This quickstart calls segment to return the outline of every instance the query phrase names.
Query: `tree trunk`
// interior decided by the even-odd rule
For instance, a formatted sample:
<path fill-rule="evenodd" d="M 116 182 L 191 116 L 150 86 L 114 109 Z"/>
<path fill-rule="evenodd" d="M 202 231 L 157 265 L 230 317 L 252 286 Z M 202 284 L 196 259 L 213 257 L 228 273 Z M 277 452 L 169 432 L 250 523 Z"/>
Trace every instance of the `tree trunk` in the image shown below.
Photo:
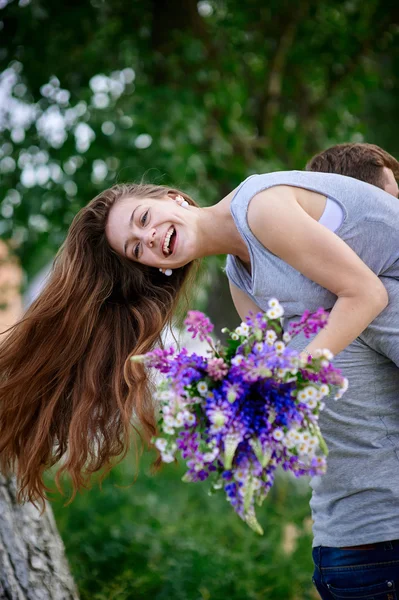
<path fill-rule="evenodd" d="M 16 502 L 16 488 L 14 479 L 7 479 L 0 474 L 0 599 L 15 600 L 77 600 L 78 596 L 64 553 L 63 543 L 57 531 L 55 522 L 51 508 L 47 503 L 45 513 L 41 516 L 39 511 L 31 502 L 21 505 Z"/>

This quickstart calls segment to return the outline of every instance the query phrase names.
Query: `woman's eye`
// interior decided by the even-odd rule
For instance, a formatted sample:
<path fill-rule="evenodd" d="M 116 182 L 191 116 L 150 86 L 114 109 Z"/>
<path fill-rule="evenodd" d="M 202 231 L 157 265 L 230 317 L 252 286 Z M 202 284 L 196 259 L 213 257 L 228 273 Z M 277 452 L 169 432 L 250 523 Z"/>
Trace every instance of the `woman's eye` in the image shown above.
<path fill-rule="evenodd" d="M 134 256 L 137 260 L 138 259 L 139 249 L 139 244 L 137 244 L 134 248 Z"/>
<path fill-rule="evenodd" d="M 141 223 L 143 227 L 144 226 L 147 220 L 148 214 L 149 211 L 147 210 L 143 215 L 141 219 Z"/>

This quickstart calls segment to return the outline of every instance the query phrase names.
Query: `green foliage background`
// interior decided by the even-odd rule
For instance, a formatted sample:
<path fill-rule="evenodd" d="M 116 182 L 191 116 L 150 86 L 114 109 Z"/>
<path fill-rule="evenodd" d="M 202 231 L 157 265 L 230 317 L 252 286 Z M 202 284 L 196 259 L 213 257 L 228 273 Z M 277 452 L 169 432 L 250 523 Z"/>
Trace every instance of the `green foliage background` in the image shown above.
<path fill-rule="evenodd" d="M 206 484 L 183 484 L 180 480 L 184 470 L 181 466 L 168 465 L 154 477 L 149 474 L 150 457 L 146 455 L 134 486 L 126 487 L 135 479 L 134 457 L 130 456 L 112 471 L 101 491 L 97 487 L 77 497 L 70 506 L 63 507 L 61 497 L 57 496 L 53 506 L 60 531 L 63 537 L 72 570 L 79 587 L 82 600 L 224 600 L 262 600 L 266 599 L 309 600 L 316 598 L 311 581 L 312 563 L 308 500 L 310 495 L 305 481 L 300 486 L 292 479 L 282 475 L 257 515 L 266 533 L 262 538 L 250 530 L 233 512 L 222 493 L 209 497 Z M 293 525 L 297 535 L 291 548 L 286 548 L 284 540 L 292 537 Z"/>
<path fill-rule="evenodd" d="M 145 180 L 179 186 L 203 204 L 215 203 L 251 173 L 287 168 L 303 168 L 311 154 L 336 142 L 363 140 L 380 144 L 398 156 L 399 48 L 399 9 L 396 0 L 280 0 L 240 2 L 236 0 L 135 0 L 84 0 L 68 2 L 49 0 L 1 0 L 0 9 L 2 83 L 7 82 L 15 103 L 5 103 L 0 117 L 0 235 L 11 238 L 29 278 L 52 258 L 77 210 L 101 190 L 118 181 Z M 209 261 L 209 313 L 219 322 L 233 319 L 226 300 L 221 314 L 219 298 L 226 295 L 226 283 L 219 270 L 220 262 Z M 83 147 L 75 142 L 82 127 L 92 135 L 92 142 Z M 34 113 L 21 125 L 15 105 Z M 54 124 L 51 135 L 48 130 L 49 117 Z"/>
<path fill-rule="evenodd" d="M 252 173 L 304 167 L 310 155 L 336 142 L 371 141 L 399 156 L 399 5 L 396 0 L 245 0 L 180 1 L 176 0 L 0 0 L 0 88 L 9 92 L 0 109 L 0 234 L 14 247 L 29 280 L 54 256 L 75 213 L 97 193 L 116 182 L 141 179 L 181 187 L 203 205 L 214 203 Z M 308 494 L 283 478 L 259 513 L 267 534 L 261 540 L 240 523 L 222 498 L 209 499 L 202 486 L 185 486 L 179 482 L 181 472 L 170 467 L 155 479 L 142 474 L 134 487 L 123 491 L 112 484 L 125 483 L 131 476 L 131 457 L 114 470 L 101 492 L 95 490 L 78 497 L 67 509 L 56 500 L 56 516 L 83 599 L 216 599 L 310 599 L 310 537 L 302 524 L 308 512 Z M 236 322 L 218 259 L 207 262 L 207 292 L 204 306 L 218 327 Z M 281 548 L 284 525 L 293 521 L 301 534 L 294 554 L 286 556 Z"/>

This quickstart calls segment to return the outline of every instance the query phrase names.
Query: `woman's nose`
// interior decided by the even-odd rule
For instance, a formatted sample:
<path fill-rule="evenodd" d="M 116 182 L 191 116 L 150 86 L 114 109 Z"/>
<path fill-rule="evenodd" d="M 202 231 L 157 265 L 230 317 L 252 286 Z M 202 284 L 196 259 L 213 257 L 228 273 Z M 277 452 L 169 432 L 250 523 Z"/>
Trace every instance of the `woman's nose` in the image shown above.
<path fill-rule="evenodd" d="M 153 247 L 156 233 L 156 229 L 154 227 L 147 232 L 146 241 L 146 245 L 152 248 Z"/>

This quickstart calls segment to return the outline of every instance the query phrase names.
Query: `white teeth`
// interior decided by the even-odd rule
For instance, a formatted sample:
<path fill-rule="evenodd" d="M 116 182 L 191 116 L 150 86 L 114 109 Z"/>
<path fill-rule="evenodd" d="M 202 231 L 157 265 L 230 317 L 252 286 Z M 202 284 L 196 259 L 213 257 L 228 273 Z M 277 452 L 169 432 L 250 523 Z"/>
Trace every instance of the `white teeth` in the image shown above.
<path fill-rule="evenodd" d="M 166 234 L 163 246 L 163 251 L 165 254 L 169 254 L 169 245 L 171 237 L 174 231 L 174 227 L 172 226 L 171 226 Z"/>

